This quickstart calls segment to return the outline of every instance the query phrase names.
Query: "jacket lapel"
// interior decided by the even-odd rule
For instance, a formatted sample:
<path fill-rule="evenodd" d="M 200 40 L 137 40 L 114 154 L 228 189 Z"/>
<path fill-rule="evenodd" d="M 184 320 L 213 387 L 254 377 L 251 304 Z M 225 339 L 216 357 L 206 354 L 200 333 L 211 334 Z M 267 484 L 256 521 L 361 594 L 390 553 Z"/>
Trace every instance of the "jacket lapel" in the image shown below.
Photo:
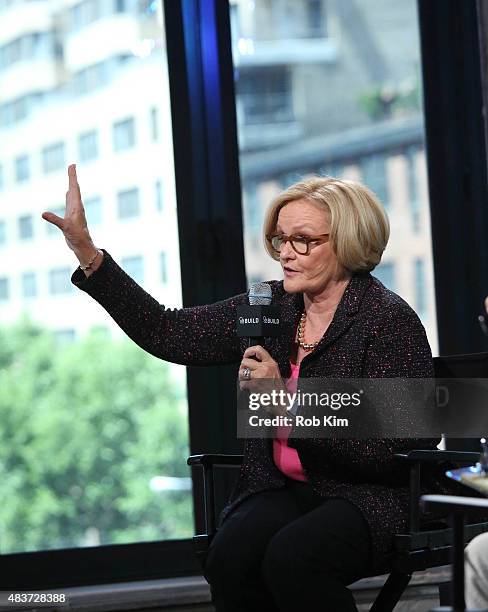
<path fill-rule="evenodd" d="M 352 324 L 358 311 L 365 292 L 373 280 L 368 272 L 357 272 L 351 279 L 342 297 L 329 327 L 314 351 L 305 359 L 314 358 L 322 352 L 342 335 L 343 335 Z M 292 350 L 297 326 L 304 307 L 303 293 L 294 294 L 286 293 L 283 289 L 283 284 L 279 282 L 273 302 L 281 305 L 282 332 L 281 336 L 270 343 L 270 352 L 278 363 L 283 377 L 287 378 L 290 374 L 289 360 Z"/>
<path fill-rule="evenodd" d="M 348 328 L 352 325 L 359 310 L 362 299 L 366 290 L 372 281 L 372 277 L 369 273 L 359 272 L 354 275 L 347 286 L 335 312 L 332 321 L 312 355 L 318 355 L 346 332 Z"/>

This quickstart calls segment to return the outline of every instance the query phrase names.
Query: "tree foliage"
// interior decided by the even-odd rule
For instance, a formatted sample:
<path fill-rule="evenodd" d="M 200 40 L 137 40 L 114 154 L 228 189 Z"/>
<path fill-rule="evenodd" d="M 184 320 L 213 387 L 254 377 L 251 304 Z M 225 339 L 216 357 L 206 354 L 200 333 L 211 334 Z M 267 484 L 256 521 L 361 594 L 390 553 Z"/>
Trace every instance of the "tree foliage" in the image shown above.
<path fill-rule="evenodd" d="M 191 494 L 189 490 L 154 492 L 149 485 L 154 476 L 190 477 L 185 459 L 188 453 L 187 416 L 184 385 L 172 377 L 168 365 L 148 355 L 127 339 L 113 340 L 97 331 L 76 342 L 59 346 L 51 333 L 24 320 L 12 327 L 0 328 L 0 477 L 3 502 L 0 506 L 0 553 L 7 552 L 186 537 L 192 534 Z"/>

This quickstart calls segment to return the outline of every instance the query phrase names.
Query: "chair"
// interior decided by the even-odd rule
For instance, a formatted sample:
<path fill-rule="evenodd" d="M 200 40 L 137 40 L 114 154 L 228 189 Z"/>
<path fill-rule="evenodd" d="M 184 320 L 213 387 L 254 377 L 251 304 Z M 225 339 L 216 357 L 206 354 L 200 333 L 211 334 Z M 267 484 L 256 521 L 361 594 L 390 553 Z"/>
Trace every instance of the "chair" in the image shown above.
<path fill-rule="evenodd" d="M 391 572 L 371 608 L 370 612 L 391 612 L 398 602 L 411 579 L 413 573 L 450 563 L 455 531 L 445 522 L 427 523 L 421 525 L 419 500 L 421 469 L 427 464 L 450 462 L 460 466 L 475 464 L 479 458 L 479 452 L 452 450 L 452 446 L 449 450 L 412 450 L 394 455 L 396 459 L 408 463 L 410 475 L 410 501 L 408 530 L 404 533 L 393 535 L 393 552 L 390 559 Z M 188 457 L 187 464 L 193 467 L 197 466 L 202 469 L 204 486 L 205 524 L 206 533 L 195 535 L 193 540 L 196 554 L 203 568 L 208 548 L 216 530 L 215 520 L 214 467 L 238 467 L 242 463 L 243 455 L 204 454 Z M 433 358 L 436 377 L 449 378 L 483 378 L 488 372 L 488 352 L 479 354 L 461 355 Z M 488 522 L 466 524 L 464 531 L 465 544 L 476 536 L 488 530 Z M 365 578 L 376 575 L 372 573 L 364 576 Z"/>

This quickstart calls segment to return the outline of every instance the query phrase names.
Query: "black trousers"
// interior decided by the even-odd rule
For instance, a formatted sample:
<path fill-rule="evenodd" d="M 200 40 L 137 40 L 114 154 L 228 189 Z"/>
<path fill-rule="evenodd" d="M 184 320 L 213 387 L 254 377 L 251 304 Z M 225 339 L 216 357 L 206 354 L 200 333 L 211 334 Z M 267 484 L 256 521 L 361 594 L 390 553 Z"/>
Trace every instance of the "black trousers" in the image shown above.
<path fill-rule="evenodd" d="M 361 577 L 370 565 L 371 549 L 369 528 L 361 512 L 350 501 L 335 498 L 325 499 L 316 495 L 309 484 L 288 479 L 285 488 L 254 494 L 239 505 L 218 530 L 211 544 L 205 567 L 205 576 L 210 585 L 217 612 L 296 612 L 300 610 L 327 612 L 348 612 L 357 610 L 353 597 L 347 586 Z"/>

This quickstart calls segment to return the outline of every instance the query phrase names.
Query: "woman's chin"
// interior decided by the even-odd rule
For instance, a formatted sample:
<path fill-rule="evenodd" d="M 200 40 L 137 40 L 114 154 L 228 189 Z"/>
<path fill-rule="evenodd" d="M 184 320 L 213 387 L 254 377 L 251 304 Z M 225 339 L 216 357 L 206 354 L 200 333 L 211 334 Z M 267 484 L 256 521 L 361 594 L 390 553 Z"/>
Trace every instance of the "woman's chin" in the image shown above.
<path fill-rule="evenodd" d="M 288 278 L 285 276 L 283 283 L 283 287 L 286 292 L 291 293 L 303 292 L 303 288 L 302 283 L 299 278 Z"/>

